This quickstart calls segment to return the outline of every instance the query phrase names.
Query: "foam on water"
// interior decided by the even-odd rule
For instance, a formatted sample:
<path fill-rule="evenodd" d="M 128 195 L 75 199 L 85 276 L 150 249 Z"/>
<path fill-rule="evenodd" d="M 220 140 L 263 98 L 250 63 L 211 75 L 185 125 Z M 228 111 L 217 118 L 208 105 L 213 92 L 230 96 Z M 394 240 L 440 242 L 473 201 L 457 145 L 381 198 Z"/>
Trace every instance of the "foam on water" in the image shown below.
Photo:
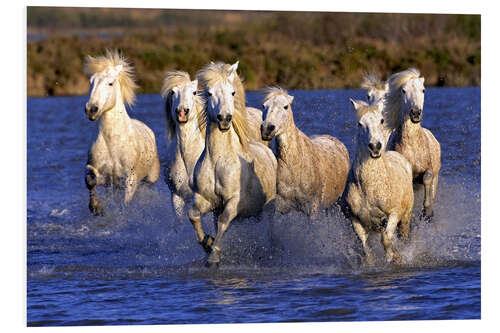
<path fill-rule="evenodd" d="M 384 261 L 384 251 L 380 241 L 380 234 L 372 233 L 368 241 L 378 258 L 375 266 L 364 265 L 363 253 L 359 240 L 352 229 L 350 221 L 344 217 L 338 206 L 320 214 L 314 221 L 298 211 L 285 214 L 276 213 L 271 205 L 261 216 L 233 221 L 222 241 L 223 257 L 218 272 L 235 274 L 248 272 L 296 274 L 327 274 L 358 273 L 406 268 L 433 267 L 459 263 L 480 261 L 480 196 L 463 185 L 447 184 L 442 178 L 435 207 L 435 216 L 430 223 L 419 218 L 423 197 L 422 189 L 416 192 L 410 241 L 395 239 L 394 245 L 401 253 L 403 260 L 402 266 L 387 265 Z M 70 259 L 78 250 L 86 254 L 80 262 L 69 263 L 68 267 L 34 267 L 30 273 L 32 277 L 46 275 L 49 268 L 51 274 L 61 273 L 70 274 L 80 264 L 82 271 L 89 270 L 94 274 L 99 271 L 95 266 L 104 267 L 102 274 L 152 275 L 170 273 L 204 274 L 207 270 L 204 266 L 205 254 L 196 241 L 193 229 L 187 218 L 176 219 L 170 204 L 170 193 L 142 186 L 137 193 L 132 203 L 125 207 L 120 202 L 120 194 L 102 196 L 107 209 L 104 217 L 92 217 L 85 207 L 65 208 L 61 207 L 52 209 L 47 220 L 35 222 L 30 227 L 30 251 L 39 250 L 66 253 Z M 214 236 L 213 214 L 207 214 L 203 219 L 204 230 Z"/>

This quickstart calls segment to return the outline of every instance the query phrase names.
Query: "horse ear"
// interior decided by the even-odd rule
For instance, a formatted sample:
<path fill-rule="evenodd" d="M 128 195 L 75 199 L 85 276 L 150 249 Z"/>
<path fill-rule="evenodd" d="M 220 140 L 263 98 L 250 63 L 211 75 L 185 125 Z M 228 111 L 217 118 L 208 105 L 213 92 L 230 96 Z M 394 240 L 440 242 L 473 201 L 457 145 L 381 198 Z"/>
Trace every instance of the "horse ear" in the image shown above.
<path fill-rule="evenodd" d="M 234 82 L 233 81 L 235 77 L 235 74 L 238 67 L 239 61 L 237 61 L 237 62 L 230 66 L 229 71 L 230 74 L 228 78 L 230 82 Z"/>
<path fill-rule="evenodd" d="M 421 82 L 422 86 L 424 83 L 425 79 L 426 78 L 422 77 L 420 78 L 419 78 Z"/>
<path fill-rule="evenodd" d="M 229 72 L 233 73 L 237 70 L 239 63 L 239 61 L 237 61 L 232 65 L 230 66 L 229 71 Z"/>
<path fill-rule="evenodd" d="M 349 100 L 351 103 L 355 111 L 357 111 L 359 107 L 359 103 L 351 98 L 349 98 Z"/>
<path fill-rule="evenodd" d="M 288 95 L 287 98 L 290 105 L 293 101 L 294 99 L 294 96 Z"/>

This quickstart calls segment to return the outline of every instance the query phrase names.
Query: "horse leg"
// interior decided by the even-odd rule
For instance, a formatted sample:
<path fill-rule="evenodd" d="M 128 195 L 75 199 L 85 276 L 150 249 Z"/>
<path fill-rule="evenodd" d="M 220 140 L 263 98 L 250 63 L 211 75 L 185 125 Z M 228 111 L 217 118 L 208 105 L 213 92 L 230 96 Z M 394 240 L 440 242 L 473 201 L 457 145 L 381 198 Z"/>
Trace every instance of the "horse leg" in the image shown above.
<path fill-rule="evenodd" d="M 397 251 L 393 248 L 392 243 L 393 237 L 399 221 L 397 214 L 394 213 L 389 216 L 386 228 L 382 233 L 382 243 L 385 249 L 386 260 L 388 263 L 392 261 L 399 263 L 401 263 L 401 257 Z"/>
<path fill-rule="evenodd" d="M 125 187 L 125 191 L 124 202 L 127 203 L 132 199 L 137 188 L 139 183 L 135 174 L 136 173 L 131 173 L 126 179 Z"/>
<path fill-rule="evenodd" d="M 237 206 L 239 202 L 239 198 L 240 197 L 236 196 L 227 201 L 224 207 L 223 213 L 219 216 L 217 224 L 217 232 L 215 240 L 211 248 L 212 250 L 209 256 L 207 261 L 208 265 L 217 264 L 220 262 L 220 251 L 221 253 L 220 244 L 223 235 L 227 229 L 230 223 L 237 215 Z"/>
<path fill-rule="evenodd" d="M 177 194 L 176 193 L 172 193 L 172 200 L 171 200 L 173 208 L 177 217 L 179 218 L 183 215 L 185 206 L 185 202 L 183 198 Z"/>
<path fill-rule="evenodd" d="M 188 213 L 189 220 L 192 224 L 196 234 L 198 242 L 204 249 L 208 253 L 210 253 L 213 242 L 213 237 L 205 234 L 202 227 L 201 220 L 201 215 L 202 215 L 208 212 L 212 209 L 212 204 L 200 195 L 195 192 L 194 199 L 194 205 L 190 209 Z"/>
<path fill-rule="evenodd" d="M 437 173 L 433 179 L 432 186 L 432 204 L 434 204 L 436 196 L 437 196 L 438 182 L 439 175 Z"/>
<path fill-rule="evenodd" d="M 411 214 L 411 210 L 409 210 L 409 212 L 403 216 L 399 225 L 398 229 L 400 237 L 401 237 L 408 240 L 410 232 Z"/>
<path fill-rule="evenodd" d="M 369 235 L 367 231 L 363 226 L 358 219 L 354 218 L 352 220 L 352 225 L 354 230 L 361 241 L 365 255 L 365 259 L 367 263 L 367 264 L 372 265 L 374 262 L 372 253 L 367 244 L 368 236 Z"/>
<path fill-rule="evenodd" d="M 85 180 L 86 185 L 89 191 L 90 200 L 89 203 L 89 208 L 92 213 L 97 216 L 103 216 L 103 208 L 100 202 L 97 192 L 97 186 L 100 185 L 99 178 L 96 173 L 97 170 L 93 167 L 89 165 L 87 165 Z"/>
<path fill-rule="evenodd" d="M 424 215 L 427 219 L 428 218 L 432 217 L 433 213 L 433 193 L 432 195 L 433 180 L 434 176 L 431 170 L 426 170 L 423 176 L 423 182 L 425 191 L 424 196 Z"/>

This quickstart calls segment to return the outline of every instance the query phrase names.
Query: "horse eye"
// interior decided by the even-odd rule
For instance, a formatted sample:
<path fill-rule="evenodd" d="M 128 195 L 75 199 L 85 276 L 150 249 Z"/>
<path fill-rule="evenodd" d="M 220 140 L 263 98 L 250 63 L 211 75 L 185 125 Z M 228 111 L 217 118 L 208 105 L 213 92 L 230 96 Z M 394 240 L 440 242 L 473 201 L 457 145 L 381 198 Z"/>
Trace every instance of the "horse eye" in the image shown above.
<path fill-rule="evenodd" d="M 425 93 L 425 89 L 424 90 L 423 88 L 422 93 Z"/>
<path fill-rule="evenodd" d="M 211 92 L 207 92 L 208 94 L 208 96 L 212 96 L 212 93 Z"/>
<path fill-rule="evenodd" d="M 370 95 L 368 95 L 366 96 L 368 100 L 370 99 Z"/>
<path fill-rule="evenodd" d="M 383 124 L 384 123 L 384 119 L 382 118 L 380 123 Z"/>
<path fill-rule="evenodd" d="M 235 91 L 233 91 L 232 94 L 233 97 L 235 95 Z"/>
<path fill-rule="evenodd" d="M 113 82 L 112 82 L 107 85 L 112 86 L 113 86 Z"/>
<path fill-rule="evenodd" d="M 362 126 L 360 122 L 358 122 L 358 127 L 361 127 Z"/>
<path fill-rule="evenodd" d="M 265 109 L 266 108 L 264 104 L 262 104 L 262 108 Z"/>
<path fill-rule="evenodd" d="M 285 105 L 284 108 L 286 111 L 288 109 L 288 105 Z"/>
<path fill-rule="evenodd" d="M 406 92 L 403 88 L 402 90 L 402 93 L 405 94 L 406 94 Z"/>
<path fill-rule="evenodd" d="M 196 95 L 196 91 L 193 91 L 193 95 Z"/>

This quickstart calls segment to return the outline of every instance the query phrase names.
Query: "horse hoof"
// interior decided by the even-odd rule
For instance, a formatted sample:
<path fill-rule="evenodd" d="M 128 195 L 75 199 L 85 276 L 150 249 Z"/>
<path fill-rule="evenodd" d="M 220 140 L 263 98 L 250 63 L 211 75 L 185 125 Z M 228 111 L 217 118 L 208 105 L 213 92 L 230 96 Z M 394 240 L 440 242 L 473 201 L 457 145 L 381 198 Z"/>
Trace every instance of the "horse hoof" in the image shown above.
<path fill-rule="evenodd" d="M 104 211 L 101 205 L 100 204 L 94 205 L 90 204 L 89 207 L 89 208 L 91 212 L 94 216 L 102 216 L 104 215 Z"/>
<path fill-rule="evenodd" d="M 214 241 L 214 239 L 213 237 L 209 235 L 205 235 L 205 236 L 201 243 L 200 243 L 204 249 L 207 254 L 210 254 L 212 251 L 212 245 Z"/>
<path fill-rule="evenodd" d="M 217 261 L 216 263 L 214 262 L 207 261 L 205 264 L 206 267 L 210 269 L 214 268 L 218 268 L 219 267 L 219 263 Z"/>
<path fill-rule="evenodd" d="M 395 264 L 399 264 L 398 265 L 402 264 L 402 259 L 400 255 L 397 251 L 393 250 L 393 255 L 392 260 L 391 262 Z"/>
<path fill-rule="evenodd" d="M 219 264 L 220 260 L 220 257 L 218 251 L 214 250 L 210 253 L 210 254 L 207 260 L 208 263 L 213 264 Z"/>
<path fill-rule="evenodd" d="M 366 254 L 364 260 L 366 265 L 371 266 L 372 266 L 376 263 L 375 262 L 373 255 L 369 254 L 367 256 Z"/>

